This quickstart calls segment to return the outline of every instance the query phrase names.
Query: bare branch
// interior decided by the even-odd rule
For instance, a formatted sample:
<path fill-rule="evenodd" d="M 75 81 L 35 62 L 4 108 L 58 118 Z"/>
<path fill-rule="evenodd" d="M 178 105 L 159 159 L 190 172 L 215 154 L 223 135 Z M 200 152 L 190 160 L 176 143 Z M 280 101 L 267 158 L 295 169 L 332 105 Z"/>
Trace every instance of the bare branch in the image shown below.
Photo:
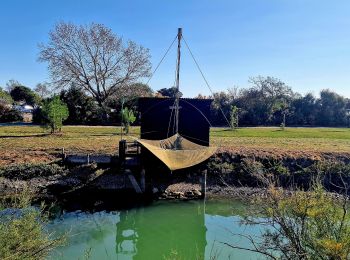
<path fill-rule="evenodd" d="M 118 88 L 131 85 L 141 78 L 150 76 L 150 67 L 151 69 L 149 50 L 131 41 L 124 44 L 121 38 L 116 35 L 108 28 L 100 24 L 91 24 L 87 26 L 80 26 L 69 23 L 60 22 L 49 34 L 49 42 L 46 44 L 39 44 L 39 61 L 47 62 L 51 77 L 58 87 L 61 88 L 72 84 L 84 90 L 94 97 L 101 107 L 108 98 L 117 92 Z"/>

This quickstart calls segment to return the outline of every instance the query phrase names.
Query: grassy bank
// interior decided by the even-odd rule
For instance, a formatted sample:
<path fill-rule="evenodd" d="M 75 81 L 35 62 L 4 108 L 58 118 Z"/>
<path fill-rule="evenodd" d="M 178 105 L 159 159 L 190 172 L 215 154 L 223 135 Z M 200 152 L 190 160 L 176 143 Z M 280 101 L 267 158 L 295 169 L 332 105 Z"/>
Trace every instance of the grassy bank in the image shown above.
<path fill-rule="evenodd" d="M 116 127 L 100 126 L 95 127 L 81 126 L 64 126 L 62 135 L 49 135 L 46 130 L 38 126 L 0 126 L 0 165 L 18 162 L 34 162 L 49 161 L 55 158 L 53 155 L 59 153 L 63 147 L 70 153 L 104 153 L 111 154 L 116 153 L 119 140 L 120 140 L 120 128 Z M 283 132 L 279 128 L 263 127 L 255 128 L 243 128 L 233 131 L 221 128 L 215 128 L 211 129 L 211 144 L 238 152 L 248 152 L 253 153 L 257 152 L 284 153 L 299 153 L 301 152 L 309 154 L 316 153 L 350 153 L 350 129 L 344 128 L 287 128 Z M 131 127 L 131 135 L 135 137 L 139 137 L 139 127 Z M 132 136 L 127 138 L 132 141 Z"/>

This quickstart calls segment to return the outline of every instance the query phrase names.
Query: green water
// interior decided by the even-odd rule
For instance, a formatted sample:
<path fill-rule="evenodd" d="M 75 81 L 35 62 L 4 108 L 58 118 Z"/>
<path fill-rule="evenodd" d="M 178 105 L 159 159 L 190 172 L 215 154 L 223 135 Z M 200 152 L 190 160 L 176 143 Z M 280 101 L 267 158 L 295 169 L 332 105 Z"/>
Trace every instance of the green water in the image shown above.
<path fill-rule="evenodd" d="M 147 206 L 124 210 L 108 212 L 85 213 L 80 211 L 76 212 L 65 213 L 59 218 L 51 222 L 48 228 L 57 234 L 68 232 L 69 236 L 67 245 L 58 249 L 51 255 L 50 259 L 84 259 L 84 255 L 89 251 L 90 259 L 152 259 L 215 259 L 252 259 L 261 259 L 261 257 L 252 252 L 233 249 L 223 244 L 225 242 L 238 246 L 249 247 L 249 242 L 233 234 L 242 233 L 252 235 L 259 235 L 261 230 L 259 226 L 245 226 L 240 223 L 242 213 L 245 207 L 241 202 L 229 200 L 217 200 L 215 201 L 197 201 L 179 202 L 159 201 Z"/>

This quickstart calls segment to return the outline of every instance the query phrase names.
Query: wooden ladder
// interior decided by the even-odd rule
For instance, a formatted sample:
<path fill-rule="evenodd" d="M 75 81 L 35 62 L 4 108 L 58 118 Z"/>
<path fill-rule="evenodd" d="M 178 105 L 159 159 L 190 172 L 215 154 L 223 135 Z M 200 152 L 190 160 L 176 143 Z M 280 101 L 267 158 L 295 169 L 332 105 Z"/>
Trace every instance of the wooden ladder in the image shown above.
<path fill-rule="evenodd" d="M 140 168 L 140 162 L 141 148 L 140 144 L 135 141 L 133 142 L 128 142 L 125 140 L 121 140 L 119 143 L 119 162 L 121 173 L 122 171 L 125 176 L 127 176 L 136 192 L 137 193 L 143 193 L 145 189 L 144 180 L 144 171 L 141 171 L 141 188 L 137 181 L 135 177 L 132 173 L 132 169 L 135 170 Z"/>

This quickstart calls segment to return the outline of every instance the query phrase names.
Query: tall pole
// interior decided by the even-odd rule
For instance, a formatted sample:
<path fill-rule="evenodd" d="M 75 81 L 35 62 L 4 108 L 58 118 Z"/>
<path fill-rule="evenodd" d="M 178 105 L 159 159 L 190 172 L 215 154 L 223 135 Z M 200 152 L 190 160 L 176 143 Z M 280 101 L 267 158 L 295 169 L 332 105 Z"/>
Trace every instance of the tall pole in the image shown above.
<path fill-rule="evenodd" d="M 178 39 L 177 58 L 176 77 L 176 85 L 175 104 L 175 119 L 176 117 L 175 124 L 175 129 L 176 133 L 178 133 L 179 115 L 179 100 L 180 96 L 179 87 L 180 66 L 181 53 L 180 49 L 181 49 L 182 28 L 178 28 L 178 33 L 177 37 Z"/>
<path fill-rule="evenodd" d="M 123 140 L 123 123 L 124 119 L 123 116 L 124 118 L 123 112 L 124 100 L 122 97 L 121 104 L 121 114 L 120 112 L 121 118 L 121 126 L 120 124 L 121 129 L 120 127 L 121 133 L 121 140 Z"/>

